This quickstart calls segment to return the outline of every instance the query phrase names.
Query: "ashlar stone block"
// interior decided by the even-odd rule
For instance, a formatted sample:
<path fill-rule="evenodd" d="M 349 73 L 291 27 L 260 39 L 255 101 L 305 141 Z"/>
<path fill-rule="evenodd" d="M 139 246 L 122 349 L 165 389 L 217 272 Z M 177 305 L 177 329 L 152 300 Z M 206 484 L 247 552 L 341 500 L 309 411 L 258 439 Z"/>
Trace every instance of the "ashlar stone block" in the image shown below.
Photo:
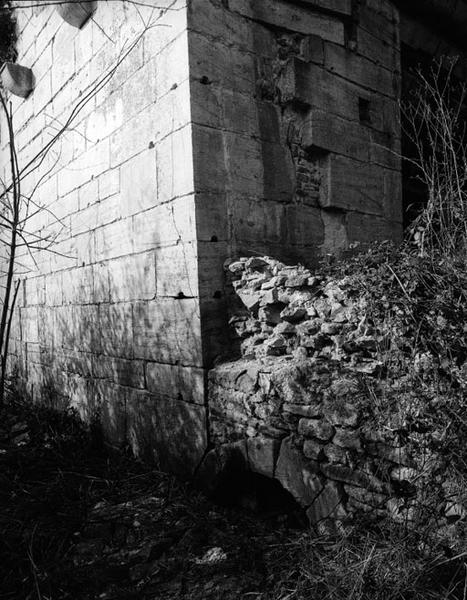
<path fill-rule="evenodd" d="M 262 21 L 271 25 L 283 27 L 303 33 L 307 34 L 312 33 L 339 44 L 344 44 L 344 28 L 342 22 L 334 18 L 318 14 L 312 11 L 308 11 L 304 8 L 297 6 L 292 6 L 288 3 L 281 0 L 231 0 L 230 9 L 243 15 L 251 19 Z M 343 2 L 343 9 L 348 11 L 348 2 Z M 337 6 L 334 2 L 333 6 Z"/>
<path fill-rule="evenodd" d="M 207 444 L 205 422 L 205 408 L 201 406 L 187 403 L 179 400 L 169 399 L 164 400 L 148 393 L 132 390 L 127 400 L 127 433 L 128 439 L 135 453 L 140 456 L 152 459 L 161 469 L 176 472 L 185 477 L 190 477 L 201 462 L 205 452 Z"/>
<path fill-rule="evenodd" d="M 196 298 L 173 299 L 168 297 L 145 302 L 139 302 L 134 305 L 133 324 L 135 357 L 166 363 L 180 363 L 185 365 L 200 366 L 201 356 L 201 333 L 199 317 L 199 304 Z"/>
<path fill-rule="evenodd" d="M 146 381 L 147 389 L 156 396 L 164 398 L 177 398 L 186 402 L 198 404 L 204 404 L 205 382 L 205 370 L 201 368 L 149 362 L 146 365 Z"/>
<path fill-rule="evenodd" d="M 323 487 L 314 462 L 306 459 L 302 453 L 295 445 L 294 436 L 289 436 L 282 441 L 281 447 L 275 473 L 275 477 L 295 498 L 299 503 L 305 506 L 311 505 L 322 491 Z"/>
<path fill-rule="evenodd" d="M 154 251 L 144 252 L 114 259 L 105 264 L 105 270 L 107 274 L 109 282 L 109 293 L 111 302 L 116 302 L 136 300 L 148 300 L 155 297 L 156 293 L 156 263 Z"/>

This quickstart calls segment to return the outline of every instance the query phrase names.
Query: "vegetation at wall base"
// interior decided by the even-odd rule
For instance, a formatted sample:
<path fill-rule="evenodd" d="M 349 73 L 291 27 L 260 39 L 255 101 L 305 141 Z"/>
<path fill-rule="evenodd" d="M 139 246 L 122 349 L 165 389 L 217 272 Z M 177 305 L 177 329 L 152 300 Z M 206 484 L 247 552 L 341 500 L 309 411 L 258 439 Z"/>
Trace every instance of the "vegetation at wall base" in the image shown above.
<path fill-rule="evenodd" d="M 16 398 L 3 407 L 0 437 L 1 506 L 0 521 L 2 575 L 0 579 L 1 598 L 9 599 L 107 599 L 151 598 L 205 600 L 252 598 L 259 600 L 307 600 L 318 597 L 333 600 L 433 600 L 465 598 L 466 552 L 432 544 L 431 532 L 387 519 L 377 524 L 367 519 L 330 536 L 318 536 L 309 529 L 295 529 L 287 515 L 259 515 L 215 506 L 195 490 L 139 462 L 124 452 L 108 452 L 96 425 L 87 430 L 72 411 L 59 412 L 47 407 L 32 406 Z"/>
<path fill-rule="evenodd" d="M 169 476 L 139 462 L 123 451 L 111 451 L 104 446 L 97 426 L 86 429 L 73 410 L 62 412 L 15 398 L 9 400 L 1 410 L 0 447 L 0 534 L 2 542 L 0 546 L 0 596 L 2 600 L 53 599 L 90 600 L 96 598 L 130 599 L 163 598 L 169 600 L 184 597 L 192 599 L 221 598 L 232 600 L 252 592 L 254 597 L 261 597 L 260 590 L 273 585 L 267 578 L 273 574 L 266 563 L 268 548 L 286 547 L 290 530 L 283 518 L 270 522 L 232 510 L 216 507 L 198 492 Z"/>

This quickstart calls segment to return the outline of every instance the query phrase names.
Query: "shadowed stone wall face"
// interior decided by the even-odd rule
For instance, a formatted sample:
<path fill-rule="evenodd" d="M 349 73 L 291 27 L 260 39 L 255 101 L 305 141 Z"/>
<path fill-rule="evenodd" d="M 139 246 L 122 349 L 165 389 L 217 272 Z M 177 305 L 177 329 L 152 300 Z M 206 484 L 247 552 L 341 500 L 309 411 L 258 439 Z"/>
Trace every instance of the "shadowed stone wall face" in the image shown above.
<path fill-rule="evenodd" d="M 162 467 L 190 474 L 205 450 L 204 376 L 201 340 L 191 122 L 189 88 L 188 33 L 184 1 L 161 2 L 171 10 L 155 10 L 122 2 L 99 2 L 95 16 L 79 31 L 62 20 L 53 6 L 17 10 L 19 39 L 18 62 L 32 68 L 37 81 L 35 90 L 27 100 L 12 97 L 20 165 L 24 165 L 51 137 L 85 93 L 143 33 L 143 19 L 156 25 L 143 35 L 102 90 L 86 104 L 39 169 L 22 183 L 25 195 L 39 182 L 34 201 L 47 207 L 29 222 L 28 230 L 58 234 L 53 253 L 34 253 L 37 267 L 25 251 L 20 261 L 28 271 L 20 290 L 12 353 L 30 394 L 35 398 L 51 395 L 56 403 L 72 403 L 86 419 L 99 414 L 110 438 L 116 443 L 127 440 L 137 453 L 156 459 Z M 2 178 L 8 180 L 7 135 L 2 127 Z"/>
<path fill-rule="evenodd" d="M 285 261 L 313 263 L 319 254 L 346 251 L 352 243 L 391 238 L 397 240 L 401 235 L 400 135 L 398 113 L 400 70 L 398 11 L 387 1 L 358 3 L 324 0 L 297 3 L 282 0 L 191 0 L 188 11 L 190 76 L 194 157 L 195 197 L 199 243 L 199 273 L 219 290 L 223 290 L 222 258 L 265 253 Z M 200 292 L 204 348 L 208 360 L 219 351 L 219 340 L 225 339 L 226 304 Z"/>
<path fill-rule="evenodd" d="M 202 223 L 210 222 L 212 232 L 235 256 L 266 252 L 281 259 L 314 261 L 319 251 L 345 250 L 350 243 L 399 236 L 401 229 L 398 97 L 400 84 L 399 28 L 398 13 L 389 2 L 361 2 L 358 11 L 350 0 L 335 2 L 324 0 L 303 3 L 280 0 L 192 0 L 188 17 L 195 174 L 198 213 Z"/>

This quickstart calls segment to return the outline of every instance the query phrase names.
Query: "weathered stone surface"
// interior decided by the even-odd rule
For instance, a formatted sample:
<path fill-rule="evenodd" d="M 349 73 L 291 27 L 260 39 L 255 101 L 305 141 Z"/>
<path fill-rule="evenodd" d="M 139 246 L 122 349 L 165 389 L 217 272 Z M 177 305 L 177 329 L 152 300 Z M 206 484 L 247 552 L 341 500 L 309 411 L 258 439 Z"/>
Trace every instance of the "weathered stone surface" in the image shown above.
<path fill-rule="evenodd" d="M 311 524 L 315 525 L 326 519 L 339 520 L 346 519 L 347 513 L 343 505 L 343 498 L 341 486 L 333 482 L 327 482 L 324 486 L 321 492 L 315 499 L 306 512 Z"/>
<path fill-rule="evenodd" d="M 100 382 L 94 387 L 95 395 L 94 400 L 97 400 L 98 408 L 97 414 L 98 414 L 105 434 L 110 443 L 118 447 L 127 439 L 127 432 L 126 413 L 127 389 L 118 385 Z M 93 407 L 88 404 L 86 397 L 83 397 L 80 403 L 78 396 L 78 403 L 76 407 L 83 419 L 90 418 Z M 89 386 L 85 391 L 89 392 Z M 70 393 L 72 399 L 74 394 Z"/>
<path fill-rule="evenodd" d="M 333 306 L 330 317 L 334 322 L 335 323 L 346 323 L 348 320 L 348 313 L 346 309 L 344 307 L 336 308 Z"/>
<path fill-rule="evenodd" d="M 385 484 L 372 475 L 360 470 L 341 465 L 323 464 L 320 467 L 324 475 L 328 478 L 333 480 L 342 482 L 347 484 L 365 488 L 376 493 L 382 493 L 385 489 Z"/>
<path fill-rule="evenodd" d="M 293 436 L 289 436 L 282 441 L 280 452 L 276 468 L 275 477 L 295 498 L 298 502 L 304 506 L 310 505 L 320 493 L 323 487 L 321 482 L 317 474 L 317 470 L 315 465 L 312 461 L 306 460 L 301 452 L 295 445 L 295 441 Z"/>
<path fill-rule="evenodd" d="M 127 435 L 135 454 L 148 458 L 156 462 L 162 470 L 176 472 L 186 477 L 190 477 L 201 462 L 207 446 L 206 424 L 206 416 L 204 407 L 173 399 L 169 400 L 162 400 L 146 392 L 139 392 L 131 391 L 126 405 Z"/>
<path fill-rule="evenodd" d="M 109 380 L 120 385 L 136 388 L 145 388 L 144 363 L 142 361 L 121 359 L 108 357 L 100 357 L 99 361 L 94 359 L 92 372 L 95 377 Z M 76 365 L 78 371 L 83 371 L 83 365 Z M 72 361 L 70 355 L 70 366 Z"/>
<path fill-rule="evenodd" d="M 258 314 L 258 318 L 263 321 L 269 324 L 273 325 L 277 325 L 281 320 L 280 316 L 284 306 L 282 303 L 274 303 L 276 304 L 267 305 L 260 308 Z"/>
<path fill-rule="evenodd" d="M 279 299 L 277 290 L 275 288 L 271 288 L 266 291 L 267 292 L 262 293 L 260 304 L 263 306 L 268 304 L 272 304 L 276 303 Z M 262 287 L 262 289 L 264 285 L 263 283 Z"/>
<path fill-rule="evenodd" d="M 228 265 L 226 265 L 229 271 L 235 275 L 241 274 L 245 269 L 246 265 L 244 261 L 240 260 L 241 261 L 235 261 L 231 262 L 230 261 Z"/>
<path fill-rule="evenodd" d="M 260 294 L 255 293 L 250 290 L 240 290 L 236 293 L 247 309 L 253 312 L 257 310 L 259 306 L 261 297 Z"/>
<path fill-rule="evenodd" d="M 262 284 L 261 287 L 262 290 L 277 290 L 277 293 L 279 293 L 278 289 L 280 285 L 282 285 L 285 280 L 285 278 L 276 276 L 273 276 Z"/>
<path fill-rule="evenodd" d="M 297 325 L 297 332 L 301 337 L 302 339 L 306 339 L 307 336 L 312 336 L 320 330 L 320 323 L 319 319 L 309 319 Z"/>
<path fill-rule="evenodd" d="M 328 301 L 324 298 L 318 298 L 318 299 L 314 301 L 313 306 L 315 310 L 318 314 L 320 318 L 326 318 L 330 315 L 331 309 L 329 301 Z"/>
<path fill-rule="evenodd" d="M 343 167 L 335 161 L 335 155 L 343 156 L 362 161 L 362 163 L 356 162 L 357 167 L 364 164 L 369 158 L 369 150 L 360 123 L 343 119 L 336 115 L 332 115 L 326 110 L 312 109 L 308 114 L 303 125 L 303 141 L 306 146 L 316 146 L 330 153 L 326 158 L 326 166 L 330 171 L 331 178 L 346 177 L 340 171 Z M 333 208 L 340 207 L 333 199 L 334 195 L 332 178 L 327 192 L 326 199 L 320 198 L 324 205 Z M 346 201 L 339 198 L 339 192 L 336 192 L 336 200 L 341 202 Z M 348 181 L 352 181 L 354 175 L 350 174 Z"/>
<path fill-rule="evenodd" d="M 321 324 L 321 332 L 327 335 L 334 335 L 338 334 L 341 330 L 342 328 L 340 324 L 338 323 L 326 323 L 326 322 Z"/>
<path fill-rule="evenodd" d="M 235 377 L 235 388 L 244 393 L 255 393 L 257 386 L 259 373 L 258 372 L 259 366 L 254 364 L 246 364 L 246 369 L 242 371 L 239 375 Z"/>
<path fill-rule="evenodd" d="M 165 363 L 174 363 L 178 360 L 184 364 L 199 366 L 202 361 L 201 326 L 199 319 L 199 304 L 197 299 L 189 298 L 176 299 L 170 298 L 166 298 L 153 301 L 135 303 L 133 311 L 133 344 L 135 357 Z"/>
<path fill-rule="evenodd" d="M 333 436 L 335 431 L 333 426 L 327 421 L 323 419 L 309 419 L 303 418 L 299 420 L 298 429 L 299 434 L 304 436 L 318 439 L 325 442 L 329 441 Z"/>
<path fill-rule="evenodd" d="M 271 354 L 273 355 L 277 354 L 281 354 L 285 349 L 287 345 L 287 341 L 285 337 L 281 335 L 275 335 L 275 336 L 265 341 L 265 345 L 267 354 Z"/>
<path fill-rule="evenodd" d="M 352 498 L 359 502 L 375 508 L 384 508 L 386 503 L 388 499 L 387 495 L 374 492 L 361 487 L 358 487 L 350 485 L 344 485 L 345 492 Z"/>
<path fill-rule="evenodd" d="M 289 412 L 296 415 L 309 418 L 318 418 L 322 417 L 322 410 L 320 405 L 311 405 L 293 404 L 285 402 L 282 407 L 283 412 Z"/>
<path fill-rule="evenodd" d="M 259 5 L 253 5 L 247 0 L 234 0 L 231 5 L 231 9 L 245 16 L 270 24 L 281 27 L 286 27 L 307 34 L 312 33 L 331 40 L 336 43 L 343 43 L 343 29 L 342 24 L 336 19 L 323 17 L 318 14 L 297 6 L 291 7 L 281 0 L 277 3 L 272 2 L 272 0 L 265 0 Z M 319 0 L 319 6 L 336 6 L 335 2 Z M 346 0 L 337 12 L 347 12 L 349 6 Z"/>
<path fill-rule="evenodd" d="M 307 312 L 305 308 L 298 306 L 289 306 L 284 308 L 280 314 L 280 318 L 291 323 L 295 323 L 300 321 L 307 316 Z"/>
<path fill-rule="evenodd" d="M 277 325 L 275 329 L 275 332 L 279 334 L 286 335 L 291 335 L 295 334 L 296 330 L 296 328 L 293 324 L 286 321 L 287 322 L 282 322 Z"/>
<path fill-rule="evenodd" d="M 418 470 L 408 467 L 398 466 L 391 469 L 390 474 L 390 478 L 396 481 L 406 481 L 410 482 L 414 480 L 418 475 Z"/>
<path fill-rule="evenodd" d="M 304 360 L 308 357 L 308 353 L 306 347 L 300 346 L 293 350 L 292 355 L 295 359 L 300 361 Z"/>
<path fill-rule="evenodd" d="M 347 451 L 343 448 L 334 444 L 335 443 L 331 443 L 324 446 L 323 451 L 325 456 L 330 463 L 342 464 L 344 465 L 348 463 L 348 456 Z"/>
<path fill-rule="evenodd" d="M 286 279 L 284 283 L 285 287 L 292 288 L 299 288 L 304 286 L 307 284 L 310 273 L 308 272 L 301 273 L 294 273 L 289 275 Z"/>
<path fill-rule="evenodd" d="M 359 418 L 359 412 L 357 408 L 348 402 L 343 402 L 340 400 L 334 400 L 332 399 L 325 402 L 325 413 L 332 424 L 336 425 L 353 427 L 357 426 Z"/>
<path fill-rule="evenodd" d="M 255 372 L 255 368 L 260 366 L 252 361 L 244 360 L 239 361 L 228 362 L 218 365 L 216 368 L 209 371 L 209 380 L 210 384 L 217 387 L 221 387 L 225 389 L 238 389 L 238 384 L 242 385 L 246 384 L 248 390 L 252 390 L 252 377 L 248 374 L 251 372 Z"/>
<path fill-rule="evenodd" d="M 305 440 L 303 446 L 303 452 L 304 456 L 313 460 L 317 460 L 320 456 L 323 449 L 323 445 L 320 441 L 313 439 L 309 440 Z"/>
<path fill-rule="evenodd" d="M 362 449 L 359 432 L 357 431 L 338 428 L 335 433 L 332 443 L 343 448 L 351 449 L 359 451 Z"/>
<path fill-rule="evenodd" d="M 146 386 L 148 390 L 157 396 L 165 398 L 175 398 L 182 399 L 188 402 L 199 404 L 204 404 L 205 388 L 205 372 L 202 368 L 188 367 L 156 363 L 146 363 Z"/>
<path fill-rule="evenodd" d="M 251 257 L 246 261 L 245 266 L 248 270 L 249 269 L 260 271 L 267 270 L 270 266 L 268 261 L 262 258 L 258 257 Z"/>
<path fill-rule="evenodd" d="M 249 438 L 246 443 L 246 447 L 249 467 L 252 471 L 271 478 L 274 476 L 276 462 L 279 454 L 280 442 L 277 440 L 259 437 Z"/>

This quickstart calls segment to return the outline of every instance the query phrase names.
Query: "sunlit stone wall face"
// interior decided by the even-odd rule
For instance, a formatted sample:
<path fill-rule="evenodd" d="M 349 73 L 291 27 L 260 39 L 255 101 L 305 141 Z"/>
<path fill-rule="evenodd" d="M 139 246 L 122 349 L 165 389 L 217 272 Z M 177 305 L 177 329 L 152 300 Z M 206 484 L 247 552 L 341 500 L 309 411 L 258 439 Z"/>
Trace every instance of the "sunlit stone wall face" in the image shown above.
<path fill-rule="evenodd" d="M 35 91 L 25 100 L 12 96 L 16 139 L 21 167 L 48 143 L 75 110 L 76 115 L 38 168 L 21 183 L 26 195 L 36 186 L 31 213 L 42 207 L 28 222 L 28 230 L 34 234 L 57 236 L 49 252 L 23 251 L 19 258 L 22 280 L 11 347 L 13 359 L 31 396 L 74 406 L 87 418 L 100 416 L 110 439 L 117 444 L 128 440 L 136 452 L 153 457 L 163 467 L 190 473 L 199 461 L 205 447 L 204 382 L 201 346 L 190 104 L 187 17 L 183 0 L 157 2 L 167 11 L 123 2 L 99 2 L 92 18 L 80 30 L 63 21 L 53 6 L 17 9 L 19 63 L 32 68 L 36 79 Z M 9 181 L 6 129 L 1 123 L 2 178 Z"/>

